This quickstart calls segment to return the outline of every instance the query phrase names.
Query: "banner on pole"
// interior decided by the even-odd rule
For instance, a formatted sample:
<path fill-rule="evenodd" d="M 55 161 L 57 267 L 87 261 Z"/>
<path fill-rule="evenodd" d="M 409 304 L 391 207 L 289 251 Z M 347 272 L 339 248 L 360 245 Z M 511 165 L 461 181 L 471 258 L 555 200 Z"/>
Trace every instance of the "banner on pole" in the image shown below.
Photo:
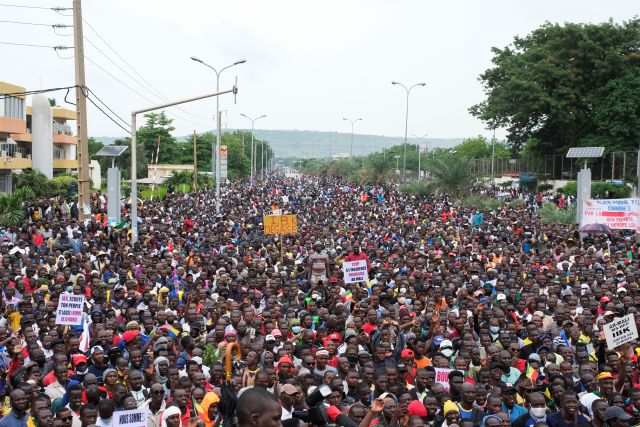
<path fill-rule="evenodd" d="M 591 199 L 583 201 L 580 227 L 584 226 L 588 224 L 602 224 L 614 229 L 628 229 L 640 231 L 640 199 L 634 198 L 629 198 L 625 199 L 603 199 L 601 200 Z"/>
<path fill-rule="evenodd" d="M 297 229 L 297 215 L 264 215 L 263 218 L 264 230 L 264 234 L 268 235 L 275 234 L 296 234 L 298 230 Z"/>
<path fill-rule="evenodd" d="M 347 284 L 361 282 L 365 282 L 368 276 L 367 265 L 366 260 L 357 260 L 355 261 L 345 261 L 343 264 L 343 269 L 344 283 Z"/>
<path fill-rule="evenodd" d="M 638 333 L 635 321 L 634 314 L 631 314 L 615 320 L 603 326 L 608 349 L 612 350 L 621 345 L 638 338 Z"/>
<path fill-rule="evenodd" d="M 81 324 L 85 298 L 83 295 L 62 294 L 60 295 L 56 314 L 56 325 L 71 325 L 75 326 Z"/>

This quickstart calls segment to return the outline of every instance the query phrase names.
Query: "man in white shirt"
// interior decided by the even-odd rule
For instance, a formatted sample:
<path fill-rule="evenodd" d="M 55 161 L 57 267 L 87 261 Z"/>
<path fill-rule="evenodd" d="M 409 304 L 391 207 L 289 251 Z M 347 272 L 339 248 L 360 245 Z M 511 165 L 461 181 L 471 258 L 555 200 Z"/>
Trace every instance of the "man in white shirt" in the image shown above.
<path fill-rule="evenodd" d="M 298 392 L 297 388 L 290 384 L 285 384 L 281 387 L 280 394 L 280 398 L 282 410 L 281 420 L 286 420 L 292 418 L 292 413 L 294 409 L 295 396 Z"/>

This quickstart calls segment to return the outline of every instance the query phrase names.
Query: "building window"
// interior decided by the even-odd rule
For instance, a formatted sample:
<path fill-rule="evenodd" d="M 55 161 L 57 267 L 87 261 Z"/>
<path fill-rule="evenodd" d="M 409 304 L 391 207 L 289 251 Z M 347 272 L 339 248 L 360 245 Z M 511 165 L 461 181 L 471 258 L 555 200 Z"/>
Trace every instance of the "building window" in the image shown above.
<path fill-rule="evenodd" d="M 24 100 L 16 97 L 9 96 L 4 99 L 5 113 L 5 117 L 17 119 L 24 120 Z"/>

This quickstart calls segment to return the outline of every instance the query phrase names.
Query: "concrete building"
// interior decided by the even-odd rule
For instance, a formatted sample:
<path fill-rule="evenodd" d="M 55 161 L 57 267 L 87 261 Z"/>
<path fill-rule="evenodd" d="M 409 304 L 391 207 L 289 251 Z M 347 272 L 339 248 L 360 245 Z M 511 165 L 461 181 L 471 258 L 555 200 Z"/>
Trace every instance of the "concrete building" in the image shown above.
<path fill-rule="evenodd" d="M 55 172 L 77 170 L 77 137 L 72 133 L 73 126 L 68 122 L 76 120 L 76 111 L 60 107 L 51 108 L 45 95 L 34 95 L 34 108 L 26 105 L 27 99 L 22 93 L 26 92 L 26 88 L 5 82 L 0 82 L 0 192 L 12 192 L 11 172 L 35 167 L 50 178 Z"/>

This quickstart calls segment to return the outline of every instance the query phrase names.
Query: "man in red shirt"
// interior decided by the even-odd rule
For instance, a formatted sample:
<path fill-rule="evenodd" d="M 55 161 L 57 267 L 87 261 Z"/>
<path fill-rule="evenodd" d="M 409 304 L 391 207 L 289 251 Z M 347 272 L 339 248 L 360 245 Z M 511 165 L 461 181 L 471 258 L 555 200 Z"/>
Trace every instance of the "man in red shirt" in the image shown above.
<path fill-rule="evenodd" d="M 351 261 L 366 260 L 367 267 L 367 271 L 370 271 L 371 267 L 369 258 L 364 252 L 360 252 L 360 247 L 357 245 L 353 247 L 350 246 L 347 248 L 348 254 L 344 259 L 344 261 Z"/>

